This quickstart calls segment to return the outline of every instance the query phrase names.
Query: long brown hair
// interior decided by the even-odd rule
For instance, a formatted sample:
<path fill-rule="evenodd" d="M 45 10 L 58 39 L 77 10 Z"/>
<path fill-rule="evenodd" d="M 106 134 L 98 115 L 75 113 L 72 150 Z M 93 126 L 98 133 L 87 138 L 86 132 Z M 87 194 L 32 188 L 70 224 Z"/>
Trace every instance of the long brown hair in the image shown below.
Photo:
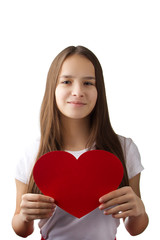
<path fill-rule="evenodd" d="M 45 92 L 41 107 L 40 116 L 40 124 L 41 136 L 39 150 L 36 159 L 36 161 L 44 154 L 51 151 L 58 150 L 62 150 L 63 142 L 60 123 L 60 118 L 55 99 L 55 91 L 60 70 L 65 59 L 69 56 L 76 54 L 82 55 L 91 61 L 95 68 L 96 86 L 98 94 L 97 101 L 94 109 L 91 114 L 90 118 L 91 124 L 91 133 L 86 147 L 91 147 L 96 142 L 96 149 L 106 150 L 116 155 L 121 161 L 123 165 L 124 169 L 124 176 L 120 186 L 124 186 L 129 185 L 129 181 L 125 164 L 125 160 L 121 145 L 119 139 L 117 135 L 112 128 L 110 121 L 106 97 L 103 75 L 102 69 L 98 59 L 90 50 L 82 46 L 70 46 L 61 51 L 53 61 L 51 65 L 48 73 Z M 31 173 L 30 179 L 28 187 L 28 192 L 36 193 L 40 193 L 40 191 L 36 185 L 34 181 L 33 174 Z"/>

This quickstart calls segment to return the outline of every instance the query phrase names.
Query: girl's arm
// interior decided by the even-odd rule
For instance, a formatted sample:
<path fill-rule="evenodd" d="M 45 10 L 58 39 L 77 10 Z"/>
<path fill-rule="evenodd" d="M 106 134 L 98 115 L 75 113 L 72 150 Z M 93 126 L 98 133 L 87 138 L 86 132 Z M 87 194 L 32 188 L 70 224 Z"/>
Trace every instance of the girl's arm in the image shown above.
<path fill-rule="evenodd" d="M 12 226 L 16 234 L 22 237 L 26 237 L 32 233 L 34 229 L 33 224 L 34 224 L 33 220 L 32 222 L 27 222 L 22 220 L 22 215 L 20 214 L 21 208 L 20 206 L 21 204 L 23 194 L 26 194 L 27 192 L 27 185 L 17 180 L 16 181 L 17 196 L 16 199 L 16 208 L 15 213 L 12 220 Z"/>
<path fill-rule="evenodd" d="M 27 185 L 17 180 L 16 181 L 17 194 L 16 203 L 16 208 L 15 213 L 12 220 L 12 226 L 16 234 L 22 237 L 26 237 L 34 232 L 34 221 L 35 219 L 39 219 L 51 217 L 53 213 L 55 208 L 54 199 L 51 198 L 40 194 L 27 194 Z"/>
<path fill-rule="evenodd" d="M 139 183 L 140 175 L 140 173 L 130 180 L 130 186 L 128 187 L 123 187 L 103 196 L 99 199 L 101 204 L 99 208 L 102 210 L 105 210 L 103 214 L 108 215 L 112 214 L 113 217 L 118 219 L 123 218 L 125 226 L 128 232 L 132 235 L 137 235 L 143 232 L 146 228 L 148 224 L 148 217 L 143 203 L 140 197 Z M 107 211 L 107 208 L 111 208 L 109 209 Z"/>
<path fill-rule="evenodd" d="M 140 174 L 136 175 L 136 176 L 129 180 L 129 184 L 130 186 L 136 194 L 138 196 L 138 200 L 140 201 L 143 206 L 142 205 L 142 209 L 144 209 L 144 213 L 141 215 L 137 217 L 129 217 L 123 218 L 124 223 L 127 230 L 131 235 L 137 235 L 143 232 L 146 228 L 148 226 L 149 220 L 147 213 L 146 213 L 144 205 L 141 199 L 139 184 L 140 180 Z"/>

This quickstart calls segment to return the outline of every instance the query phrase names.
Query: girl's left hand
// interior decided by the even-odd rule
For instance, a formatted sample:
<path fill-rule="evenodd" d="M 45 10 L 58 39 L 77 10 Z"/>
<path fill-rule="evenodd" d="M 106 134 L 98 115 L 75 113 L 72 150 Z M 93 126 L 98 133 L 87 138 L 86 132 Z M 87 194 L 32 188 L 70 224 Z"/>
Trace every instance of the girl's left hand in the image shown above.
<path fill-rule="evenodd" d="M 104 210 L 105 208 L 104 214 L 106 215 L 110 215 L 111 213 L 113 217 L 118 219 L 121 218 L 132 217 L 136 217 L 141 215 L 145 213 L 145 209 L 144 205 L 142 201 L 136 194 L 130 186 L 129 187 L 127 186 L 128 187 L 123 187 L 107 194 L 103 196 L 99 199 L 99 201 L 101 204 L 99 207 L 100 210 Z M 110 209 L 105 209 L 108 208 Z"/>

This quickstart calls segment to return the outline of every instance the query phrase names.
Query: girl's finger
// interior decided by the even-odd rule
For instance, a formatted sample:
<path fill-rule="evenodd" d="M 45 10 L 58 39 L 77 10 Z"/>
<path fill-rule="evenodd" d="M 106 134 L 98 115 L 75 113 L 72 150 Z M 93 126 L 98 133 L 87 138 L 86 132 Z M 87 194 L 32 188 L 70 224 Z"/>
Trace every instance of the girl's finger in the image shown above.
<path fill-rule="evenodd" d="M 28 215 L 44 215 L 54 212 L 54 209 L 32 209 L 24 208 L 22 211 L 23 214 Z"/>
<path fill-rule="evenodd" d="M 43 215 L 28 215 L 25 217 L 25 221 L 28 222 L 39 219 L 43 219 L 50 218 L 53 214 L 53 212 L 48 213 Z"/>
<path fill-rule="evenodd" d="M 123 204 L 129 202 L 130 198 L 130 196 L 124 195 L 122 196 L 121 196 L 117 198 L 115 198 L 106 202 L 105 202 L 99 206 L 100 211 L 101 210 L 105 210 L 103 209 L 107 208 L 117 205 Z"/>
<path fill-rule="evenodd" d="M 124 212 L 127 211 L 132 210 L 132 206 L 130 204 L 126 203 L 127 204 L 121 204 L 123 205 L 116 206 L 110 209 L 104 211 L 104 214 L 107 215 L 116 214 L 120 212 Z"/>
<path fill-rule="evenodd" d="M 130 191 L 130 187 L 123 187 L 119 189 L 118 189 L 107 194 L 103 196 L 99 199 L 99 202 L 102 203 L 112 200 L 112 199 L 117 198 L 121 196 L 125 195 Z"/>
<path fill-rule="evenodd" d="M 52 209 L 56 207 L 57 206 L 53 203 L 39 202 L 35 202 L 27 201 L 29 202 L 22 203 L 21 207 L 23 207 L 31 209 Z"/>
<path fill-rule="evenodd" d="M 41 194 L 24 194 L 22 197 L 22 199 L 34 202 L 34 201 L 37 202 L 35 201 L 46 202 L 51 202 L 52 203 L 56 201 L 52 198 Z"/>
<path fill-rule="evenodd" d="M 117 219 L 124 218 L 131 216 L 132 216 L 132 211 L 131 210 L 127 210 L 129 211 L 122 212 L 115 214 L 112 215 L 112 217 Z"/>

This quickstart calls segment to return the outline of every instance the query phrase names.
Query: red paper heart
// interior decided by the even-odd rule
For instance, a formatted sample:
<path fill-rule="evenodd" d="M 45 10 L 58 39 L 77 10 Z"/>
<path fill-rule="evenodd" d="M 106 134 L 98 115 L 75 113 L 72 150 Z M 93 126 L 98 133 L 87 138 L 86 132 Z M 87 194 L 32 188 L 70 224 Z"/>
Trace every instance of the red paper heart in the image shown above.
<path fill-rule="evenodd" d="M 122 180 L 123 176 L 123 168 L 122 164 L 118 158 L 114 155 L 106 151 L 100 150 L 92 150 L 82 154 L 77 160 L 73 155 L 67 152 L 61 151 L 56 151 L 50 152 L 42 156 L 36 163 L 33 170 L 33 175 L 36 183 L 38 187 L 44 195 L 51 196 L 56 200 L 56 204 L 61 208 L 74 216 L 79 218 L 87 214 L 98 207 L 100 205 L 99 198 L 111 191 L 116 190 L 120 184 Z"/>

